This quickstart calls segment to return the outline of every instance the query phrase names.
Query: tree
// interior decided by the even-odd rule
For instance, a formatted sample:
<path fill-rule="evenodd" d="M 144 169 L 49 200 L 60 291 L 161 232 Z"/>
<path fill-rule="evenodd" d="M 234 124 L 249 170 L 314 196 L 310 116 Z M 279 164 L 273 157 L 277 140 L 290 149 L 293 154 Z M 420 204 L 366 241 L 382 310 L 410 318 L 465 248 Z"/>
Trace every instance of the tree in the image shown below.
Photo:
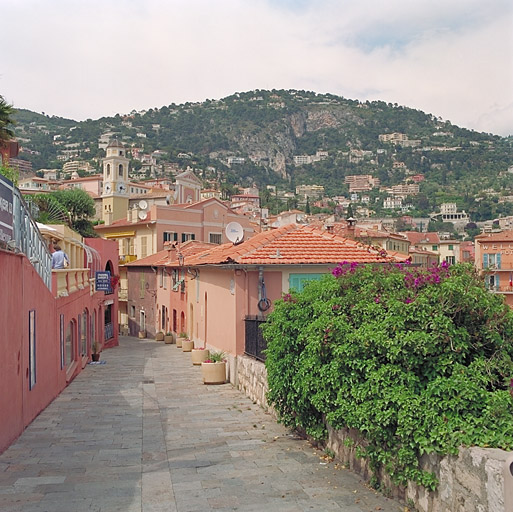
<path fill-rule="evenodd" d="M 311 212 L 310 204 L 309 201 L 309 197 L 307 197 L 306 205 L 305 209 L 305 213 L 308 214 L 312 213 Z"/>
<path fill-rule="evenodd" d="M 14 113 L 14 108 L 6 102 L 4 98 L 0 94 L 0 145 L 10 140 L 14 135 L 14 133 L 11 127 L 14 123 L 12 117 Z"/>
<path fill-rule="evenodd" d="M 93 199 L 83 190 L 76 188 L 73 189 L 57 191 L 52 193 L 53 197 L 67 210 L 72 228 L 82 235 L 90 237 L 95 235 L 90 218 L 95 215 L 95 207 Z"/>

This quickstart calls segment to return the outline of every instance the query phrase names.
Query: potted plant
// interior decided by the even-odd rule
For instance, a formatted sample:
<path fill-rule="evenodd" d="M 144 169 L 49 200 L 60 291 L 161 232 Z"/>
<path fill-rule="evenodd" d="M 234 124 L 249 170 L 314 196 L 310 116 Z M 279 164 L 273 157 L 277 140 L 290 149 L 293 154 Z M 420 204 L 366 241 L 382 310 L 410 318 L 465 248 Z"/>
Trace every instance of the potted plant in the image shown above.
<path fill-rule="evenodd" d="M 95 362 L 99 361 L 100 357 L 99 345 L 97 341 L 95 340 L 92 345 L 92 353 L 91 355 L 92 361 L 96 361 Z"/>
<path fill-rule="evenodd" d="M 180 332 L 177 339 L 176 340 L 176 344 L 177 348 L 182 348 L 182 344 L 183 340 L 187 338 L 187 334 L 184 332 Z"/>
<path fill-rule="evenodd" d="M 218 351 L 212 351 L 208 359 L 201 363 L 202 375 L 204 384 L 224 384 L 226 381 L 226 361 L 224 352 Z"/>
<path fill-rule="evenodd" d="M 193 348 L 191 352 L 191 356 L 192 364 L 195 365 L 199 365 L 210 357 L 210 352 L 209 350 L 202 347 L 198 347 L 200 348 Z"/>
<path fill-rule="evenodd" d="M 164 341 L 164 333 L 161 331 L 160 331 L 156 333 L 155 338 L 156 341 Z"/>
<path fill-rule="evenodd" d="M 170 344 L 174 343 L 174 336 L 172 332 L 170 331 L 169 331 L 165 334 L 164 339 L 165 344 Z"/>
<path fill-rule="evenodd" d="M 182 341 L 182 351 L 185 352 L 191 352 L 194 347 L 194 341 L 189 339 L 190 338 L 184 338 Z"/>

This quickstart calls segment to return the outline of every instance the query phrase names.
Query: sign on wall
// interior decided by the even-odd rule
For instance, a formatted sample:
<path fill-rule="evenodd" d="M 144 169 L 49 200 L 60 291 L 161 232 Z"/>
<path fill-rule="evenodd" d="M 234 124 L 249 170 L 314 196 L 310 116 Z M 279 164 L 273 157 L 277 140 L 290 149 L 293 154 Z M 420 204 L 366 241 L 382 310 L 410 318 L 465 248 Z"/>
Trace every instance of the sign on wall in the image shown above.
<path fill-rule="evenodd" d="M 0 242 L 8 242 L 14 237 L 13 228 L 13 183 L 1 175 L 0 175 Z"/>
<path fill-rule="evenodd" d="M 96 271 L 95 278 L 95 285 L 96 291 L 100 291 L 111 292 L 111 278 L 110 271 Z"/>

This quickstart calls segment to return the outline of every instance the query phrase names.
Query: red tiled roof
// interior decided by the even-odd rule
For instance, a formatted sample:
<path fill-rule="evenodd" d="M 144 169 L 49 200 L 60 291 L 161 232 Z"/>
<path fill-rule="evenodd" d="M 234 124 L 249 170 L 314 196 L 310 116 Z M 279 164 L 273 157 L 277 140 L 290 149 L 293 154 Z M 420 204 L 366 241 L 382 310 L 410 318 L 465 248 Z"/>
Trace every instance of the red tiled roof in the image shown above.
<path fill-rule="evenodd" d="M 389 261 L 406 260 L 407 256 L 398 257 L 382 256 L 380 252 L 371 247 L 358 242 L 314 229 L 307 226 L 288 225 L 278 229 L 260 233 L 237 246 L 230 243 L 215 247 L 185 260 L 186 265 L 218 264 L 229 263 L 266 265 L 275 264 L 287 265 L 294 264 L 336 264 L 342 261 L 365 263 L 383 263 Z"/>
<path fill-rule="evenodd" d="M 408 231 L 406 232 L 402 232 L 399 234 L 405 235 L 408 239 L 413 245 L 425 243 L 430 244 L 439 244 L 440 240 L 439 236 L 437 232 L 431 232 L 423 233 L 412 231 Z"/>
<path fill-rule="evenodd" d="M 126 218 L 115 221 L 108 225 L 106 224 L 101 224 L 94 226 L 94 230 L 107 230 L 114 227 L 128 227 L 138 225 L 146 224 L 152 221 L 151 217 L 151 213 L 149 210 L 147 213 L 147 218 L 143 220 L 138 220 L 137 222 L 133 222 L 126 219 Z"/>
<path fill-rule="evenodd" d="M 508 241 L 513 239 L 513 230 L 509 230 L 496 233 L 486 233 L 479 235 L 475 237 L 476 242 L 484 243 L 491 242 L 497 242 L 501 241 L 508 240 Z"/>
<path fill-rule="evenodd" d="M 178 256 L 178 251 L 185 257 L 189 256 L 189 257 L 202 252 L 211 247 L 213 244 L 207 242 L 195 241 L 191 240 L 177 245 L 177 250 L 173 250 L 165 249 L 149 256 L 126 264 L 127 267 L 150 266 L 174 266 L 179 263 Z"/>

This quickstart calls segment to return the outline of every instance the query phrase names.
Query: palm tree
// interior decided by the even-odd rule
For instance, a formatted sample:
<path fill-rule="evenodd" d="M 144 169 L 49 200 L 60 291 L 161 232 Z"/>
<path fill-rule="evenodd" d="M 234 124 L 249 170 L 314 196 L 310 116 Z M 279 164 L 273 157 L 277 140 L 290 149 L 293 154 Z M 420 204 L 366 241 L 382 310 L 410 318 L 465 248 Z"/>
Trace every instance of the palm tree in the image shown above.
<path fill-rule="evenodd" d="M 12 117 L 14 113 L 14 109 L 11 105 L 6 102 L 4 98 L 0 94 L 0 144 L 4 143 L 11 139 L 15 135 L 11 127 L 14 123 Z"/>

